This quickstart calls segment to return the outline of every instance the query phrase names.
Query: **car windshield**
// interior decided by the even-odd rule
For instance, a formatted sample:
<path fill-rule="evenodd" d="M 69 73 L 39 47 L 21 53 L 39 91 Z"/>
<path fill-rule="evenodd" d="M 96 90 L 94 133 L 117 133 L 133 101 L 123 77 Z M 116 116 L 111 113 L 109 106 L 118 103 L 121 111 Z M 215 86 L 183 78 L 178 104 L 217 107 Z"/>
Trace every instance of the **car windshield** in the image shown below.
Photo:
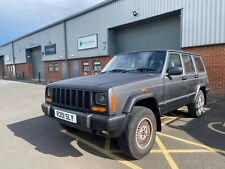
<path fill-rule="evenodd" d="M 137 72 L 135 71 L 142 72 L 161 73 L 162 71 L 165 60 L 166 52 L 162 51 L 152 51 L 148 52 L 142 52 L 128 53 L 116 55 L 106 66 L 102 71 L 102 73 L 111 72 Z"/>

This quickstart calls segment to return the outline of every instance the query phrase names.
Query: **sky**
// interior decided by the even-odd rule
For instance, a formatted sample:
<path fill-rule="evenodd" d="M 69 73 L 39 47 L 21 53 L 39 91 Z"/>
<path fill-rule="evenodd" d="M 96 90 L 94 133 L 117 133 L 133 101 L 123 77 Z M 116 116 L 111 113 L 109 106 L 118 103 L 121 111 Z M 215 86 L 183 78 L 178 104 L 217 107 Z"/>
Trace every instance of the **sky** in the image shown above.
<path fill-rule="evenodd" d="M 73 14 L 92 6 L 104 0 L 0 0 L 0 45 L 4 44 L 30 32 L 59 20 Z"/>

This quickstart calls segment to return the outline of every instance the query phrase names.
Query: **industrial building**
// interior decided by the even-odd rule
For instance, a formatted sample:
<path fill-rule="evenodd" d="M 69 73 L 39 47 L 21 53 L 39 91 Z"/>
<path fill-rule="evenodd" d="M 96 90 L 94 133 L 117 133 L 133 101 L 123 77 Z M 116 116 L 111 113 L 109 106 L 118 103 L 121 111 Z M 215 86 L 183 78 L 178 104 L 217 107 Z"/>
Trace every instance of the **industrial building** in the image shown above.
<path fill-rule="evenodd" d="M 225 93 L 225 0 L 107 0 L 85 10 L 18 38 L 1 46 L 0 47 L 0 77 L 8 78 L 27 79 L 38 79 L 48 81 L 52 81 L 98 73 L 113 56 L 118 53 L 131 51 L 155 49 L 175 49 L 189 51 L 202 55 L 204 60 L 209 77 L 211 91 L 217 91 Z"/>

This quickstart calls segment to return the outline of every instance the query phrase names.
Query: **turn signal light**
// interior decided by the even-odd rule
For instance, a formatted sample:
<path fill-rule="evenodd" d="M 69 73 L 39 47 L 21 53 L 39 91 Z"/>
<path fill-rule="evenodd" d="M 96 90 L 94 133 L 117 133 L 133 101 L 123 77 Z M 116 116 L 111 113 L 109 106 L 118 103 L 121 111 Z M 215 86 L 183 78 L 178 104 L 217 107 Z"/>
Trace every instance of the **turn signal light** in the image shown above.
<path fill-rule="evenodd" d="M 51 103 L 52 102 L 52 98 L 46 97 L 46 102 Z"/>
<path fill-rule="evenodd" d="M 116 111 L 116 99 L 114 95 L 111 97 L 111 110 L 114 114 Z"/>
<path fill-rule="evenodd" d="M 91 110 L 97 112 L 105 113 L 107 109 L 106 108 L 106 107 L 93 106 L 92 105 Z"/>

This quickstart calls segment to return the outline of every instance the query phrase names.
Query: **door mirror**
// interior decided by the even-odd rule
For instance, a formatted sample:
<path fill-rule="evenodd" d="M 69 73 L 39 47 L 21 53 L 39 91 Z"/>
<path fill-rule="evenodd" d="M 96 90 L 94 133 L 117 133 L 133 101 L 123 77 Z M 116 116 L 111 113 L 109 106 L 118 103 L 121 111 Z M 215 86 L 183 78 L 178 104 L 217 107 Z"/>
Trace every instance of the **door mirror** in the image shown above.
<path fill-rule="evenodd" d="M 183 69 L 180 67 L 174 67 L 169 69 L 168 68 L 167 74 L 168 76 L 175 75 L 181 75 L 183 73 Z"/>

